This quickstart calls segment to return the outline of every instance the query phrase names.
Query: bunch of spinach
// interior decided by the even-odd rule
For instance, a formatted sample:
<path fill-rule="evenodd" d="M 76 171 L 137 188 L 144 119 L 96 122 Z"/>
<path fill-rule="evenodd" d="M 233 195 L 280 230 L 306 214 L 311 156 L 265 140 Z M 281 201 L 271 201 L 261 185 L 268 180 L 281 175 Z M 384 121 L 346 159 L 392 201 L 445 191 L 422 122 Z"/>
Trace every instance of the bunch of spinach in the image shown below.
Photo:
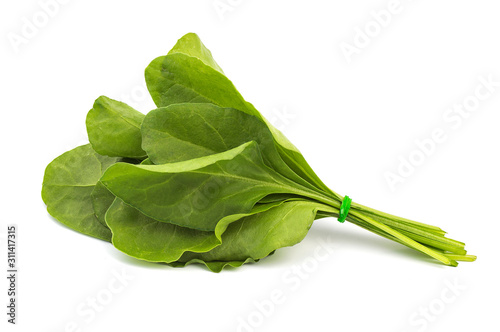
<path fill-rule="evenodd" d="M 102 96 L 96 100 L 86 119 L 86 124 L 90 143 L 62 154 L 48 165 L 43 182 L 42 197 L 50 214 L 62 223 L 79 232 L 110 242 L 119 250 L 138 259 L 181 266 L 196 262 L 205 264 L 212 271 L 219 272 L 226 266 L 239 266 L 247 262 L 254 262 L 271 254 L 277 249 L 296 244 L 304 238 L 314 220 L 326 217 L 338 217 L 343 197 L 331 190 L 319 179 L 300 152 L 249 103 L 245 101 L 211 56 L 196 34 L 188 34 L 181 38 L 169 53 L 152 61 L 145 71 L 146 83 L 157 108 L 146 115 L 121 102 Z M 463 243 L 445 237 L 445 232 L 439 228 L 384 213 L 353 202 L 346 220 L 361 227 L 426 254 L 447 265 L 457 266 L 457 261 L 473 261 L 475 256 L 467 255 Z"/>

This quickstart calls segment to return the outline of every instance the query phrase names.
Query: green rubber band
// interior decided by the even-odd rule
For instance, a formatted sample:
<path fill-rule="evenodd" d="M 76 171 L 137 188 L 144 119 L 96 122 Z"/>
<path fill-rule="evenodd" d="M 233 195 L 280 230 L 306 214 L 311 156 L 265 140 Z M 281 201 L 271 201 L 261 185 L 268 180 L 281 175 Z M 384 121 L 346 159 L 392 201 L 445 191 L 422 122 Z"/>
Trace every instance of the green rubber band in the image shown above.
<path fill-rule="evenodd" d="M 346 195 L 343 200 L 340 209 L 339 214 L 338 221 L 342 223 L 345 222 L 346 219 L 351 205 L 352 199 L 350 198 Z"/>

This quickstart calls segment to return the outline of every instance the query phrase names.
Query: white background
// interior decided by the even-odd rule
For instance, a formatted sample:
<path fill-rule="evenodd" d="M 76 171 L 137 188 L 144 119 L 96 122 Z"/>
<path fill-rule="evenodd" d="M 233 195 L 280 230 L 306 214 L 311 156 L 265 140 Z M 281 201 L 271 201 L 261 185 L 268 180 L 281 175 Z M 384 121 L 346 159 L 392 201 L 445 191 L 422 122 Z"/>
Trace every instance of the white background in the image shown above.
<path fill-rule="evenodd" d="M 308 331 L 470 331 L 482 326 L 498 327 L 499 298 L 497 248 L 500 225 L 497 209 L 499 202 L 500 86 L 455 126 L 443 118 L 449 108 L 473 98 L 481 76 L 500 83 L 499 1 L 400 1 L 397 12 L 383 28 L 370 13 L 390 8 L 389 1 L 163 1 L 65 1 L 45 23 L 39 1 L 2 1 L 0 9 L 1 37 L 0 81 L 2 120 L 1 136 L 3 160 L 1 168 L 2 206 L 0 256 L 2 271 L 6 269 L 5 225 L 15 223 L 19 228 L 19 269 L 18 326 L 6 324 L 7 280 L 0 278 L 1 329 L 11 331 Z M 110 244 L 78 234 L 58 224 L 47 213 L 40 196 L 44 167 L 56 156 L 86 141 L 84 119 L 99 94 L 122 100 L 146 113 L 155 106 L 145 94 L 143 70 L 153 58 L 164 54 L 187 32 L 197 32 L 238 90 L 296 144 L 322 179 L 334 190 L 370 207 L 443 227 L 451 237 L 466 242 L 470 253 L 479 255 L 476 263 L 461 263 L 457 269 L 436 264 L 409 249 L 332 218 L 317 221 L 303 242 L 258 263 L 214 274 L 198 265 L 180 269 L 134 261 L 114 249 Z M 448 139 L 438 144 L 393 191 L 383 175 L 389 172 L 398 173 L 399 158 L 422 157 L 415 142 L 429 139 L 436 128 L 441 128 Z M 350 57 L 344 55 L 340 46 L 351 45 L 365 27 L 371 28 L 372 37 Z M 35 17 L 39 31 L 23 37 L 23 27 Z M 89 299 L 97 297 L 106 302 L 97 311 L 88 306 Z M 9 39 L 15 34 L 26 39 L 15 47 Z M 125 273 L 130 280 L 115 284 L 116 275 Z M 276 293 L 282 293 L 279 303 L 268 305 Z M 222 12 L 215 10 L 215 4 L 231 6 Z M 108 299 L 110 283 L 117 291 Z M 313 253 L 322 253 L 320 261 Z"/>

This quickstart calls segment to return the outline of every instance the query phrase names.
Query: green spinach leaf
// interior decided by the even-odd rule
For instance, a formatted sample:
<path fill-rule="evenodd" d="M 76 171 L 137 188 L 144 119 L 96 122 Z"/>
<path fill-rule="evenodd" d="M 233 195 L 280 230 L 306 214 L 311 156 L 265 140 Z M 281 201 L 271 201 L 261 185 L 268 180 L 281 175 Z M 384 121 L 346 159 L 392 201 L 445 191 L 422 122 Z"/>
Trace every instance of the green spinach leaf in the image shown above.
<path fill-rule="evenodd" d="M 288 193 L 306 196 L 325 201 L 329 200 L 317 193 L 301 187 L 272 170 L 264 164 L 257 144 L 252 141 L 230 150 L 220 153 L 176 163 L 150 166 L 146 165 L 115 164 L 107 170 L 101 179 L 103 183 L 113 194 L 153 219 L 199 230 L 213 231 L 219 220 L 228 215 L 250 212 L 254 205 L 262 198 L 273 193 Z"/>
<path fill-rule="evenodd" d="M 260 204 L 249 213 L 229 216 L 222 219 L 218 224 L 214 232 L 196 230 L 155 220 L 146 216 L 136 209 L 126 204 L 122 200 L 117 198 L 106 213 L 106 222 L 113 234 L 112 243 L 117 249 L 131 256 L 148 261 L 171 263 L 177 261 L 185 251 L 196 252 L 206 252 L 221 244 L 222 235 L 230 224 L 244 217 L 268 210 L 283 202 L 276 202 L 272 204 Z"/>
<path fill-rule="evenodd" d="M 275 146 L 272 134 L 267 126 L 256 118 L 238 110 L 230 108 L 222 108 L 215 105 L 206 103 L 192 104 L 186 103 L 182 104 L 175 104 L 151 111 L 144 119 L 141 129 L 143 137 L 143 147 L 154 164 L 160 164 L 176 162 L 205 156 L 226 151 L 239 146 L 249 141 L 254 141 L 258 144 L 265 164 L 284 176 L 296 182 L 313 190 L 316 188 L 300 177 L 287 166 L 283 161 Z"/>
<path fill-rule="evenodd" d="M 111 165 L 121 160 L 120 159 L 100 155 L 95 152 L 89 144 L 75 148 L 65 153 L 58 157 L 47 166 L 44 177 L 42 191 L 42 197 L 47 207 L 48 212 L 59 221 L 69 227 L 77 231 L 103 240 L 110 241 L 111 237 L 111 233 L 108 228 L 99 222 L 95 214 L 91 194 L 99 180 L 103 172 Z"/>
<path fill-rule="evenodd" d="M 143 159 L 147 156 L 145 151 L 141 148 L 142 142 L 142 137 L 140 128 L 144 115 L 126 104 L 101 95 L 95 102 L 92 109 L 88 112 L 86 123 L 89 140 L 94 150 L 100 154 L 115 157 L 123 157 Z"/>
<path fill-rule="evenodd" d="M 126 204 L 120 199 L 117 198 L 109 209 L 106 215 L 106 221 L 113 234 L 112 242 L 115 247 L 121 251 L 131 256 L 141 259 L 154 262 L 172 262 L 177 260 L 185 251 L 202 252 L 207 251 L 218 245 L 219 241 L 213 232 L 207 232 L 179 226 L 155 220 L 146 216 L 136 209 Z"/>
<path fill-rule="evenodd" d="M 245 217 L 229 225 L 227 229 L 222 236 L 222 244 L 207 252 L 201 253 L 187 252 L 179 259 L 178 263 L 186 263 L 194 260 L 206 262 L 229 262 L 236 261 L 240 262 L 255 261 L 265 257 L 277 249 L 297 244 L 304 238 L 316 217 L 318 210 L 331 211 L 330 207 L 317 203 L 305 201 L 289 201 L 263 212 Z"/>

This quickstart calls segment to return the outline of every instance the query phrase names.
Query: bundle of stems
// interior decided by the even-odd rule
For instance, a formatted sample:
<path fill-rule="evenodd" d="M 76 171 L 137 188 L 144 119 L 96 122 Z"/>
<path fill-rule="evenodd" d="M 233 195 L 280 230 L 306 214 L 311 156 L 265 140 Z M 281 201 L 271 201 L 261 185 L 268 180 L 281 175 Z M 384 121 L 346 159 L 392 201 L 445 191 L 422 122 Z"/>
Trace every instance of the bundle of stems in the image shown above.
<path fill-rule="evenodd" d="M 453 266 L 457 266 L 459 261 L 471 262 L 475 261 L 477 257 L 473 255 L 468 255 L 465 249 L 465 243 L 452 239 L 446 237 L 446 232 L 438 227 L 400 217 L 379 211 L 353 202 L 348 213 L 346 220 L 356 225 L 381 236 L 421 252 L 437 260 L 446 265 Z M 342 200 L 337 197 L 332 197 L 332 201 L 329 202 L 329 211 L 322 216 L 338 217 Z"/>

